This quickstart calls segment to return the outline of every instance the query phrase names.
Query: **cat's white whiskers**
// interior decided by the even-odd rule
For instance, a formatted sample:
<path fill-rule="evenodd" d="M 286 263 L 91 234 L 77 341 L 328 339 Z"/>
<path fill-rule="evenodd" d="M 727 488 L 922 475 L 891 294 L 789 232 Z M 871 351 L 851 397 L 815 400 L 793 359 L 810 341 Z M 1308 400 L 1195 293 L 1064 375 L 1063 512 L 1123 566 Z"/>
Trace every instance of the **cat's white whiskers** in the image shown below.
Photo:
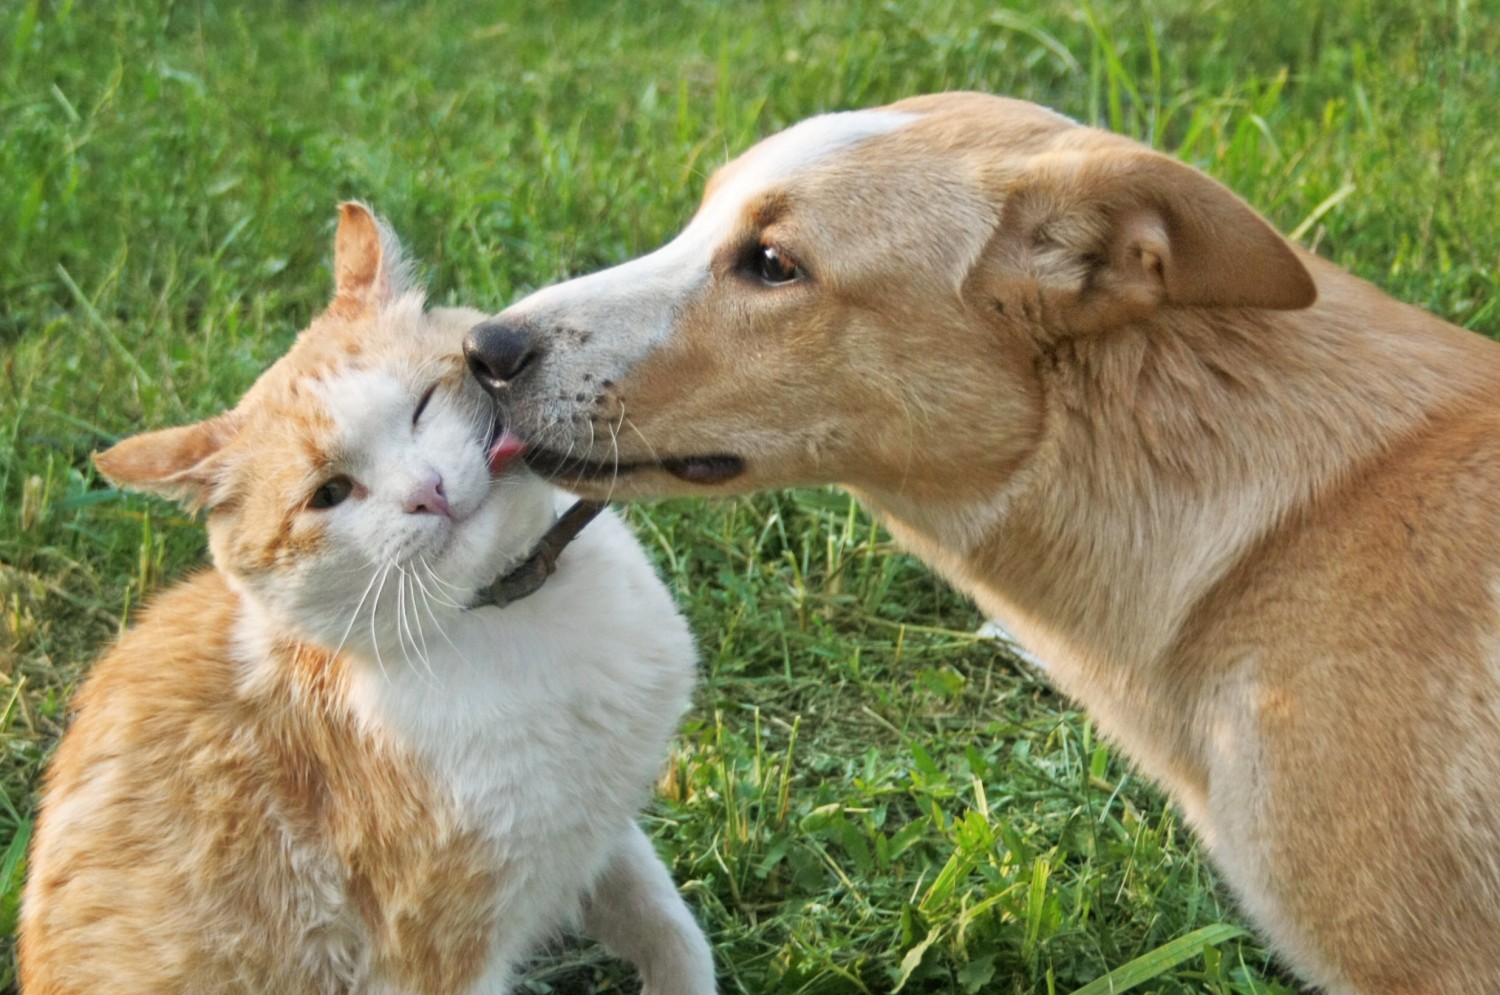
<path fill-rule="evenodd" d="M 415 565 L 411 572 L 412 613 L 415 621 L 418 635 L 421 641 L 421 652 L 424 665 L 430 675 L 436 680 L 438 675 L 432 665 L 432 655 L 429 649 L 428 639 L 422 617 L 424 610 L 441 632 L 441 627 L 433 616 L 430 600 L 421 584 L 419 569 Z"/>
<path fill-rule="evenodd" d="M 437 690 L 442 685 L 431 663 L 431 657 L 428 649 L 426 636 L 418 606 L 417 574 L 414 567 L 406 578 L 410 580 L 409 589 L 411 593 L 411 617 L 407 623 L 408 632 L 412 632 L 412 622 L 415 622 L 415 634 L 413 638 L 413 649 L 417 654 L 430 680 L 429 686 Z"/>
<path fill-rule="evenodd" d="M 415 368 L 411 375 L 412 380 L 420 386 L 425 381 L 427 372 L 432 368 L 445 360 L 444 356 L 440 354 L 429 357 Z"/>
<path fill-rule="evenodd" d="M 427 595 L 428 599 L 449 608 L 460 611 L 465 610 L 466 605 L 457 601 L 450 597 L 444 597 L 445 591 L 460 595 L 472 594 L 440 577 L 424 555 L 418 557 L 417 564 L 438 589 L 438 594 L 435 596 L 418 574 L 418 580 L 422 585 L 423 592 Z"/>
<path fill-rule="evenodd" d="M 406 602 L 405 598 L 406 576 L 405 568 L 398 564 L 395 612 L 396 632 L 404 661 L 408 669 L 414 669 L 412 657 L 412 653 L 415 649 L 415 639 L 410 634 L 406 616 Z"/>
<path fill-rule="evenodd" d="M 408 649 L 405 628 L 405 604 L 404 593 L 405 569 L 398 564 L 396 568 L 396 596 L 394 617 L 398 644 L 405 662 L 409 668 L 411 664 L 410 653 Z"/>
<path fill-rule="evenodd" d="M 370 624 L 371 644 L 383 681 L 389 683 L 389 674 L 385 667 L 378 643 L 378 632 L 375 620 L 380 613 L 380 604 L 390 572 L 396 565 L 392 559 L 381 570 L 379 576 L 379 584 L 375 597 L 370 616 Z"/>
<path fill-rule="evenodd" d="M 334 650 L 335 658 L 341 652 L 349 637 L 358 619 L 359 614 L 363 607 L 380 574 L 377 572 L 372 574 L 350 615 L 349 620 Z"/>
<path fill-rule="evenodd" d="M 432 605 L 434 600 L 458 610 L 463 610 L 461 605 L 435 598 L 422 580 L 420 573 L 414 571 L 413 577 L 420 587 L 424 597 L 423 606 L 438 632 L 461 661 L 468 665 L 468 657 L 450 638 L 442 622 L 433 610 Z M 436 583 L 442 583 L 425 559 L 418 559 L 419 567 L 427 572 L 428 576 Z"/>
<path fill-rule="evenodd" d="M 436 676 L 422 651 L 408 616 L 406 596 L 408 575 L 405 567 L 398 565 L 396 619 L 398 640 L 407 667 L 414 672 L 418 671 L 412 654 L 421 662 L 428 675 L 422 682 L 433 689 L 437 688 Z"/>

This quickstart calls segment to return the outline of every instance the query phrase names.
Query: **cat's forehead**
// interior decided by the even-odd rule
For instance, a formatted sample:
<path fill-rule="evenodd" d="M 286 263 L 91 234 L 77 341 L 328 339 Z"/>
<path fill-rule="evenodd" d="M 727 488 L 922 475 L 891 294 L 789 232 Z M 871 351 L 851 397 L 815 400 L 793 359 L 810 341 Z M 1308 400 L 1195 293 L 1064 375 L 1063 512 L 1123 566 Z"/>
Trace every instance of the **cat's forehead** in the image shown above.
<path fill-rule="evenodd" d="M 384 365 L 397 367 L 409 364 L 411 352 L 418 350 L 433 351 L 426 331 L 431 319 L 422 309 L 420 298 L 415 298 L 351 319 L 331 311 L 318 317 L 300 334 L 290 350 L 271 368 L 271 374 L 287 381 L 329 378 L 349 370 L 368 370 Z M 459 346 L 455 343 L 452 351 L 459 352 Z"/>
<path fill-rule="evenodd" d="M 268 468 L 293 474 L 288 485 L 296 485 L 295 475 L 322 473 L 331 462 L 372 447 L 398 426 L 409 422 L 416 402 L 414 374 L 421 367 L 414 359 L 400 364 L 353 362 L 327 366 L 315 370 L 283 368 L 260 382 L 241 406 L 247 431 L 241 434 L 241 450 L 249 459 L 250 481 L 269 483 Z"/>
<path fill-rule="evenodd" d="M 307 388 L 318 398 L 335 429 L 347 433 L 379 428 L 412 406 L 415 380 L 410 370 L 397 371 L 383 366 L 367 367 L 351 365 L 330 375 L 308 381 Z"/>
<path fill-rule="evenodd" d="M 242 399 L 241 414 L 318 463 L 339 452 L 347 453 L 380 438 L 380 432 L 410 421 L 420 394 L 439 382 L 461 386 L 467 372 L 460 347 L 463 331 L 483 315 L 460 309 L 422 310 L 420 298 L 415 298 L 352 321 L 328 313 L 318 318 L 301 334 L 291 350 L 273 365 Z M 262 439 L 257 449 L 281 449 L 273 439 Z"/>

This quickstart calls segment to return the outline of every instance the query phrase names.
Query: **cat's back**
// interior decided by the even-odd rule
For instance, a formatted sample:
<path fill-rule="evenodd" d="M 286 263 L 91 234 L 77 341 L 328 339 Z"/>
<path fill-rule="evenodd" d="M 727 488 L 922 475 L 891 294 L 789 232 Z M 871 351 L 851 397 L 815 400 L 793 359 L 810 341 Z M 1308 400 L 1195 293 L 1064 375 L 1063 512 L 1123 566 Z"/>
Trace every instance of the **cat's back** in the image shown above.
<path fill-rule="evenodd" d="M 170 767 L 181 757 L 166 747 L 168 729 L 189 736 L 194 725 L 212 724 L 212 714 L 232 704 L 223 691 L 233 683 L 228 649 L 236 615 L 236 599 L 221 576 L 212 569 L 198 574 L 155 597 L 138 619 L 95 664 L 71 703 L 70 734 L 61 742 L 46 779 L 48 795 L 104 787 L 118 769 L 109 760 L 132 754 L 137 770 L 146 756 L 157 754 Z M 156 781 L 158 788 L 171 787 L 166 769 Z"/>
<path fill-rule="evenodd" d="M 161 877 L 157 854 L 163 842 L 176 847 L 184 863 L 195 859 L 183 822 L 194 803 L 192 786 L 182 781 L 184 755 L 212 747 L 222 727 L 230 669 L 227 650 L 234 620 L 234 598 L 219 575 L 207 571 L 161 595 L 95 666 L 73 701 L 74 716 L 47 775 L 30 862 L 19 940 L 23 990 L 44 994 L 79 990 L 87 972 L 78 955 L 89 946 L 139 951 L 143 965 L 159 963 L 167 931 L 142 924 L 173 920 L 193 903 L 190 894 L 175 894 L 172 880 Z M 122 915 L 124 902 L 136 904 L 140 915 Z"/>

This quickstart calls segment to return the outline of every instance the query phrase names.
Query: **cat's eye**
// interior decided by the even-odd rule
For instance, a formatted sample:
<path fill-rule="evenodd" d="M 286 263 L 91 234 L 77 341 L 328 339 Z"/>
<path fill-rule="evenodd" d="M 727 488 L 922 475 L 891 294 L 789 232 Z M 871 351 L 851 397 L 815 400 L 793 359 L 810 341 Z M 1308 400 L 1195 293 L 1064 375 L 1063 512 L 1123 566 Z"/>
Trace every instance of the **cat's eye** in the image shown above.
<path fill-rule="evenodd" d="M 336 475 L 323 483 L 313 492 L 306 507 L 316 510 L 321 510 L 331 508 L 341 503 L 350 496 L 354 489 L 354 481 L 346 475 Z"/>
<path fill-rule="evenodd" d="M 412 418 L 412 425 L 415 427 L 437 388 L 437 384 L 433 384 L 424 392 L 417 405 Z"/>

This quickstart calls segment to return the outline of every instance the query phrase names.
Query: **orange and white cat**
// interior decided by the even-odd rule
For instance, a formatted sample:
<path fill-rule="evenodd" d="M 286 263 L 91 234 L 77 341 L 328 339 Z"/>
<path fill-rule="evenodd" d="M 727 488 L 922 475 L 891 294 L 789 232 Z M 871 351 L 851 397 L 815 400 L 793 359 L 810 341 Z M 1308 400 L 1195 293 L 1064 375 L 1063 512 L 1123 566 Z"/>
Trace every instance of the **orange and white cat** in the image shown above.
<path fill-rule="evenodd" d="M 25 993 L 352 993 L 418 995 L 507 992 L 517 963 L 557 930 L 576 924 L 637 965 L 650 995 L 704 995 L 715 990 L 710 948 L 635 819 L 654 780 L 695 678 L 695 653 L 688 630 L 637 541 L 608 513 L 582 532 L 541 591 L 506 607 L 466 608 L 480 588 L 525 556 L 554 519 L 561 496 L 524 468 L 491 422 L 491 405 L 466 374 L 459 340 L 481 315 L 462 309 L 425 309 L 390 232 L 360 205 L 343 205 L 336 241 L 336 298 L 233 410 L 195 425 L 137 435 L 97 457 L 102 472 L 123 486 L 165 494 L 204 508 L 215 567 L 162 594 L 92 671 L 46 781 L 18 938 Z"/>

